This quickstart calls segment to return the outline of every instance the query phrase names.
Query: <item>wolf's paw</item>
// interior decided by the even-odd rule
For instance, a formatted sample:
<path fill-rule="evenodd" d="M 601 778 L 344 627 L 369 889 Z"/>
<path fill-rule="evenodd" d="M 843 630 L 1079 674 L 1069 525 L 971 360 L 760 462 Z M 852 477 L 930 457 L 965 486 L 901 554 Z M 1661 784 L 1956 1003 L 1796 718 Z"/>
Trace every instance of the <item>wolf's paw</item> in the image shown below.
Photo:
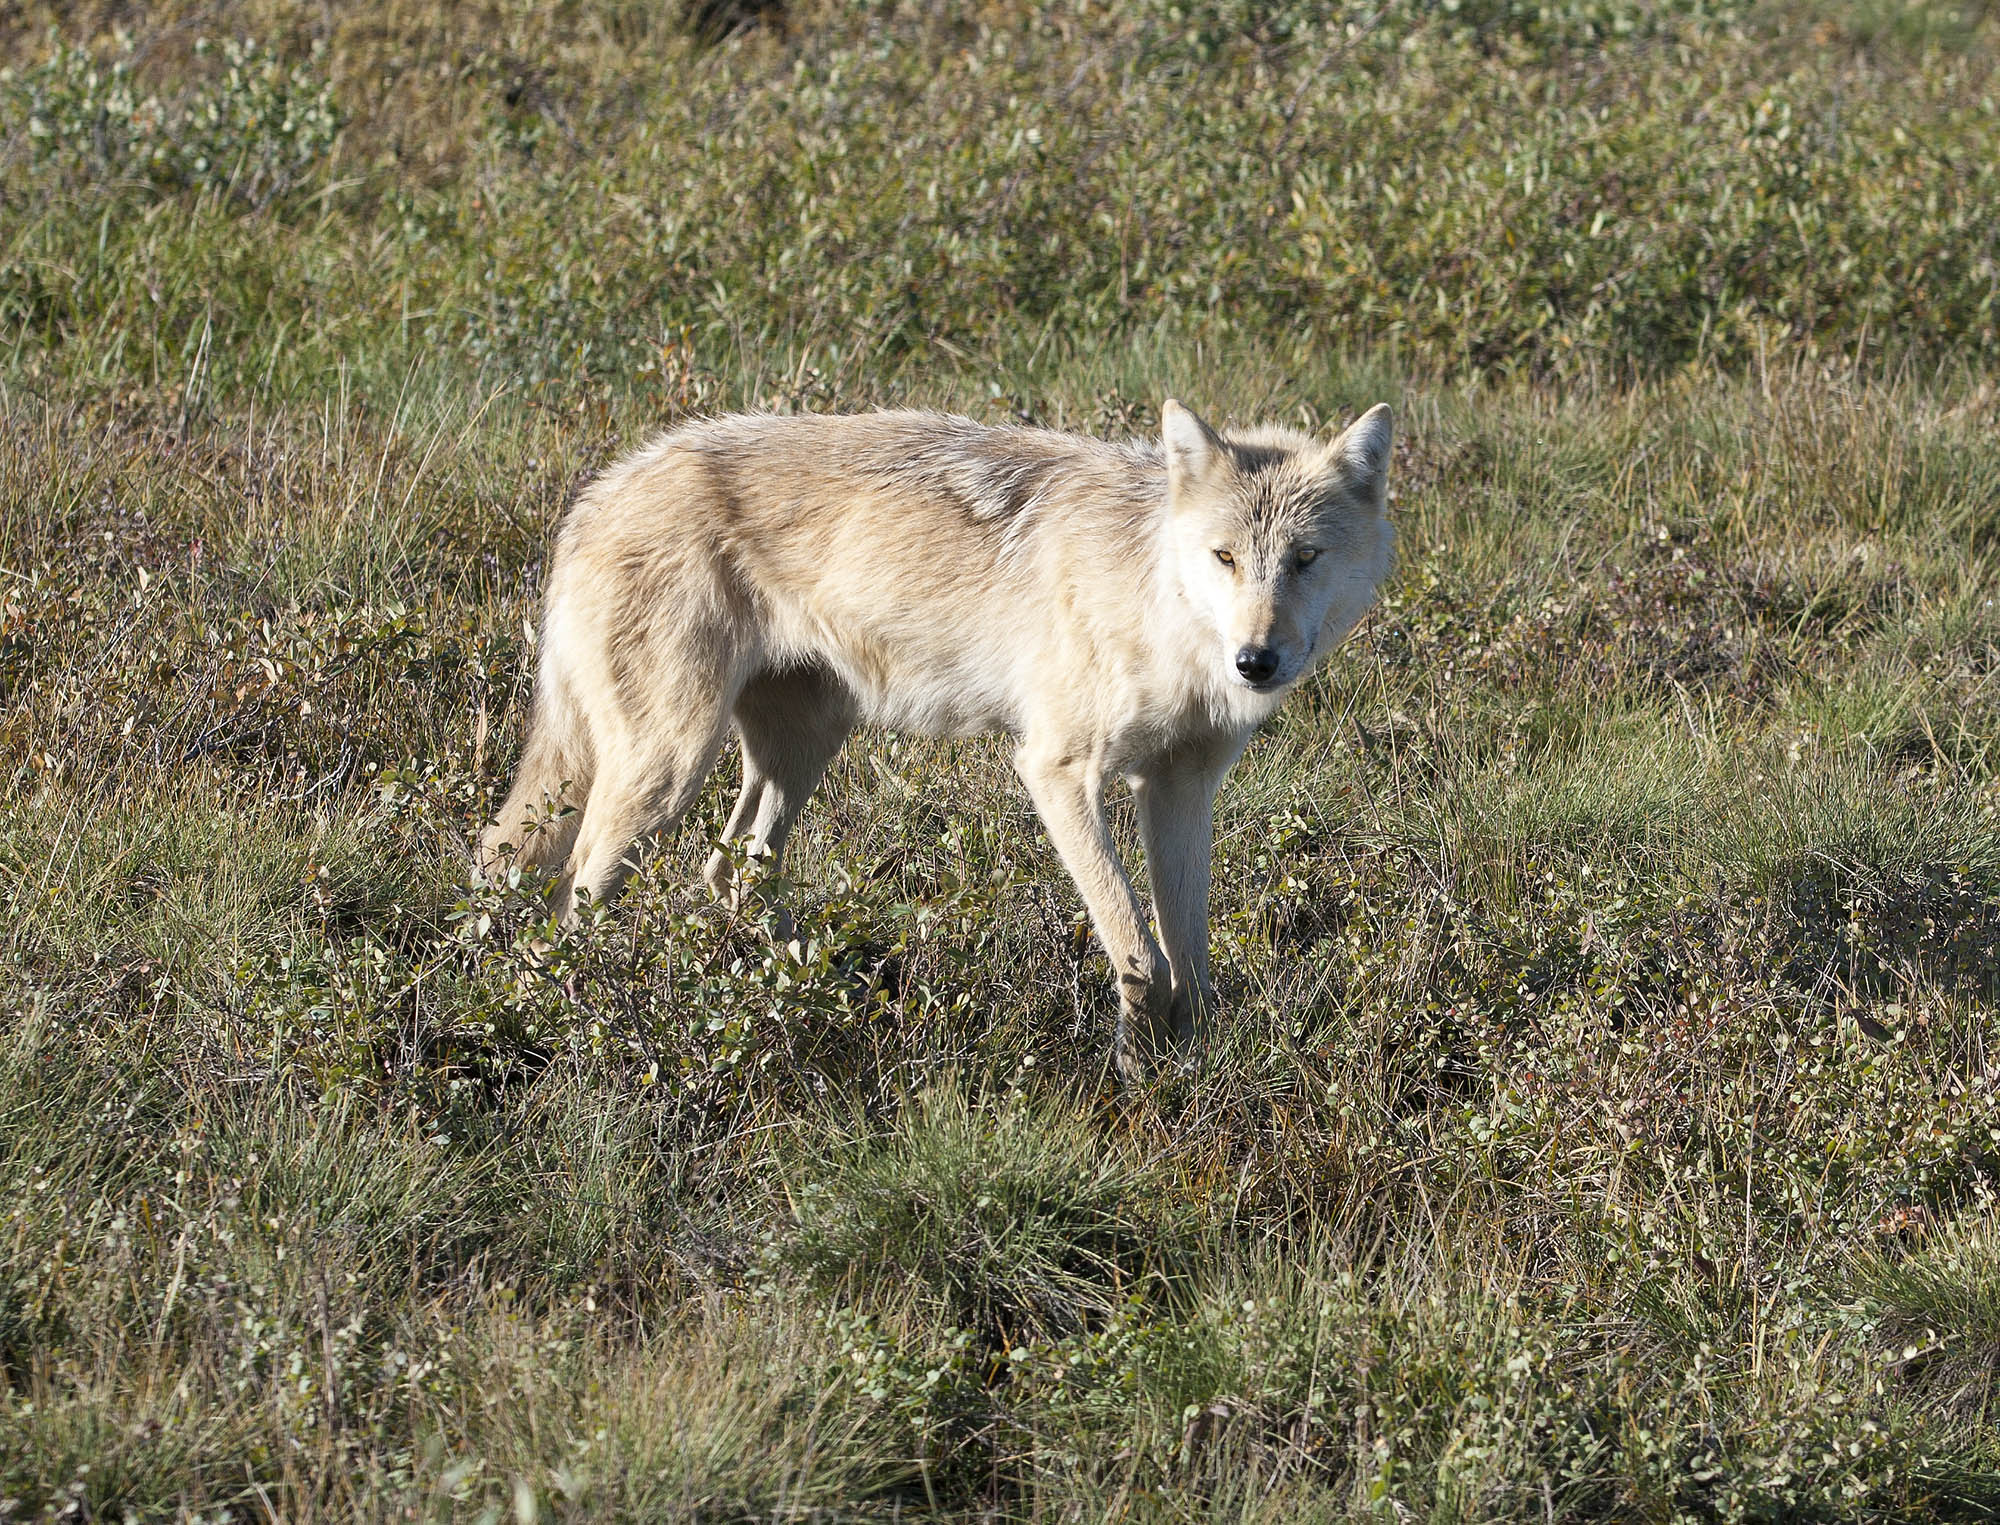
<path fill-rule="evenodd" d="M 1124 982 L 1112 1056 L 1120 1078 L 1131 1084 L 1183 1069 L 1183 1061 L 1191 1051 L 1194 1014 L 1193 1005 L 1173 991 L 1166 981 L 1144 981 L 1135 979 Z"/>
<path fill-rule="evenodd" d="M 741 879 L 738 869 L 740 855 L 735 856 L 719 848 L 712 852 L 703 869 L 703 878 L 712 893 L 731 910 L 736 909 L 741 896 Z"/>
<path fill-rule="evenodd" d="M 733 914 L 760 925 L 767 936 L 776 943 L 785 943 L 793 937 L 796 922 L 782 900 L 783 882 L 769 850 L 741 850 L 733 843 L 712 853 L 704 869 L 703 878 L 719 902 Z"/>
<path fill-rule="evenodd" d="M 760 920 L 765 934 L 773 944 L 784 945 L 792 940 L 796 930 L 795 918 L 785 904 L 767 895 L 758 895 L 753 903 L 742 908 L 745 912 L 755 912 L 755 919 Z"/>

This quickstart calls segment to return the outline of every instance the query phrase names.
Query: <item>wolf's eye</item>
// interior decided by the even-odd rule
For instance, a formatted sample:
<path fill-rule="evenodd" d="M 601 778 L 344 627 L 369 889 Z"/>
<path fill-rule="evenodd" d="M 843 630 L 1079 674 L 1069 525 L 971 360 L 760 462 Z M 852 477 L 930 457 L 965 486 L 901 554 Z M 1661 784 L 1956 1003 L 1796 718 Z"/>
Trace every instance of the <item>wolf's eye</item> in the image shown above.
<path fill-rule="evenodd" d="M 1296 553 L 1294 559 L 1295 567 L 1302 570 L 1309 565 L 1318 557 L 1319 553 L 1317 549 L 1309 548 L 1303 548 Z"/>
<path fill-rule="evenodd" d="M 1213 552 L 1216 558 L 1223 566 L 1234 569 L 1235 559 L 1232 553 L 1227 550 L 1218 548 Z"/>

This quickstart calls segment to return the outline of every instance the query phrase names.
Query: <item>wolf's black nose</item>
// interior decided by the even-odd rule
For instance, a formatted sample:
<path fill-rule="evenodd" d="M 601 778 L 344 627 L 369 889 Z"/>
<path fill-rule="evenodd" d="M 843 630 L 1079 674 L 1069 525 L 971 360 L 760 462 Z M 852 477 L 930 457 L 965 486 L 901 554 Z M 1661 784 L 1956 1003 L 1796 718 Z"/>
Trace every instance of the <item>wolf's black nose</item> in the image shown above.
<path fill-rule="evenodd" d="M 1237 651 L 1235 662 L 1238 672 L 1249 682 L 1259 684 L 1269 681 L 1277 672 L 1280 661 L 1278 653 L 1270 647 L 1246 646 Z"/>

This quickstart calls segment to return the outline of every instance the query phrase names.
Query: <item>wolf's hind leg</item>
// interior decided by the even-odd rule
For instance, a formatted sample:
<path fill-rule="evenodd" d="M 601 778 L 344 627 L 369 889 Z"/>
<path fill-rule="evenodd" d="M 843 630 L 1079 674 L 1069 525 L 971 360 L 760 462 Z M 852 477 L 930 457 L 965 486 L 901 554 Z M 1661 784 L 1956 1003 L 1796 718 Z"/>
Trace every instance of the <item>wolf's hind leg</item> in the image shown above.
<path fill-rule="evenodd" d="M 746 685 L 735 705 L 734 720 L 742 742 L 744 785 L 724 834 L 726 839 L 742 841 L 750 854 L 767 855 L 775 870 L 795 821 L 855 722 L 857 709 L 853 696 L 837 678 L 819 667 L 799 667 L 761 675 Z M 716 893 L 735 903 L 739 892 L 731 856 L 718 850 L 708 861 L 703 875 Z"/>
<path fill-rule="evenodd" d="M 634 738 L 617 755 L 600 758 L 599 770 L 572 849 L 573 876 L 556 894 L 556 911 L 567 919 L 574 914 L 575 900 L 585 895 L 600 902 L 615 897 L 631 874 L 636 845 L 643 837 L 673 829 L 696 800 L 726 736 L 726 706 L 718 701 L 706 715 L 689 715 L 685 723 L 662 734 L 655 732 Z"/>

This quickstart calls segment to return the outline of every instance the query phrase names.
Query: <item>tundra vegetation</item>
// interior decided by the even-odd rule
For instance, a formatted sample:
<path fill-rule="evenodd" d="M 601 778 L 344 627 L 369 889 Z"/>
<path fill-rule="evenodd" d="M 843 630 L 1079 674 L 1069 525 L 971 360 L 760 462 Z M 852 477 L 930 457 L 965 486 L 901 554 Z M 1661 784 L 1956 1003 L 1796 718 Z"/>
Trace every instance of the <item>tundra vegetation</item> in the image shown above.
<path fill-rule="evenodd" d="M 525 0 L 7 0 L 0 14 L 0 1517 L 28 1520 L 1949 1520 L 2000 1511 L 1999 613 L 1999 16 L 1979 0 L 1182 0 L 751 4 Z M 800 828 L 785 942 L 695 887 L 731 769 L 609 918 L 557 935 L 515 896 L 468 884 L 465 849 L 516 755 L 550 530 L 581 477 L 651 429 L 702 410 L 926 404 L 1112 434 L 1149 431 L 1169 391 L 1218 419 L 1330 426 L 1383 396 L 1397 402 L 1400 565 L 1377 612 L 1253 747 L 1220 799 L 1214 958 L 1227 1015 L 1200 1073 L 1121 1091 L 1104 1071 L 1111 997 L 1077 903 L 996 743 L 859 734 Z"/>

